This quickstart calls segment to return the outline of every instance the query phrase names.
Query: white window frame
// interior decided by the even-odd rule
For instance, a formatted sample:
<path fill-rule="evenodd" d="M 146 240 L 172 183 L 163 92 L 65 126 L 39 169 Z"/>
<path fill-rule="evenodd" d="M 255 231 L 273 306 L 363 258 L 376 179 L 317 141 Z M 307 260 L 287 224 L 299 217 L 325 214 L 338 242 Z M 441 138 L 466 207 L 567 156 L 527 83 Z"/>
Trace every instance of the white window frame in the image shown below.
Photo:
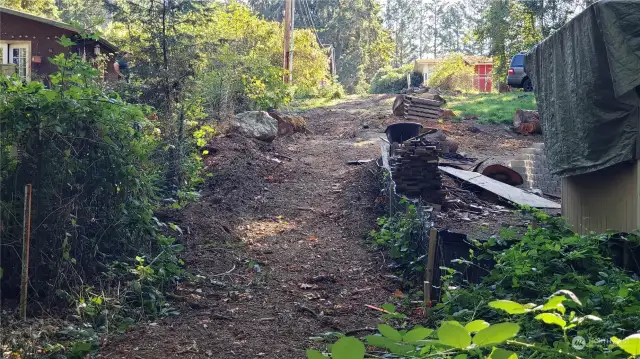
<path fill-rule="evenodd" d="M 1 60 L 2 64 L 13 64 L 13 59 L 12 48 L 26 48 L 26 58 L 27 62 L 26 71 L 26 76 L 25 80 L 30 81 L 31 75 L 32 58 L 31 57 L 31 41 L 0 41 L 0 45 L 2 48 L 2 58 Z"/>

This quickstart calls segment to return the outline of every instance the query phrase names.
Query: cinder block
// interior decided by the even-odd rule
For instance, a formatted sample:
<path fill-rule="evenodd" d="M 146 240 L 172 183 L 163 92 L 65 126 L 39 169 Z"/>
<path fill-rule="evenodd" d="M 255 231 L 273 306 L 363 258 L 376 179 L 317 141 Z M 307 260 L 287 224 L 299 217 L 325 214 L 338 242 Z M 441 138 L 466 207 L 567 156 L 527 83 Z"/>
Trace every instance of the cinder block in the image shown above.
<path fill-rule="evenodd" d="M 538 148 L 526 148 L 521 151 L 525 154 L 535 154 L 533 155 L 539 154 L 543 154 L 543 150 Z"/>

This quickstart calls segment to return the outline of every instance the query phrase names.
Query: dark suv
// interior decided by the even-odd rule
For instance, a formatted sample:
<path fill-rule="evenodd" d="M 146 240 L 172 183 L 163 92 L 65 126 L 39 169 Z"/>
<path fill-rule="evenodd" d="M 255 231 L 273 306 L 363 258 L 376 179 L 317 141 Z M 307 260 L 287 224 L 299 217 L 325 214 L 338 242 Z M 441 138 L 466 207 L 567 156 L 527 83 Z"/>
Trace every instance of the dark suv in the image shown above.
<path fill-rule="evenodd" d="M 516 88 L 522 88 L 526 92 L 533 91 L 533 86 L 531 80 L 525 72 L 524 61 L 526 53 L 522 52 L 517 54 L 512 58 L 509 70 L 508 69 L 507 84 L 510 86 Z"/>

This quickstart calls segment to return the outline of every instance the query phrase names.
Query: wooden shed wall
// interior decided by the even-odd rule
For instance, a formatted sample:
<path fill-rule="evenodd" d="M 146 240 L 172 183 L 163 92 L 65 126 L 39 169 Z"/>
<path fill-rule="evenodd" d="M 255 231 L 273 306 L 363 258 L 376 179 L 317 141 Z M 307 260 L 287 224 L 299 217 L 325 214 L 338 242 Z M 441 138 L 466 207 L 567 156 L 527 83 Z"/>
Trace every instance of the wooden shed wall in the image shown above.
<path fill-rule="evenodd" d="M 612 230 L 623 232 L 631 232 L 639 228 L 640 223 L 639 219 L 640 215 L 640 182 L 639 171 L 640 161 L 631 163 L 623 163 L 598 171 L 583 175 L 563 177 L 561 193 L 562 199 L 562 214 L 578 233 L 585 233 L 590 231 L 601 232 Z"/>
<path fill-rule="evenodd" d="M 48 75 L 57 71 L 57 67 L 50 62 L 49 58 L 61 53 L 65 53 L 74 52 L 80 54 L 84 51 L 88 54 L 89 58 L 93 57 L 94 49 L 94 45 L 93 41 L 87 41 L 87 44 L 79 43 L 70 49 L 65 48 L 56 42 L 64 35 L 69 38 L 73 38 L 77 33 L 70 30 L 7 13 L 0 12 L 0 41 L 31 42 L 30 60 L 35 56 L 41 56 L 41 63 L 28 62 L 31 69 L 31 79 L 39 79 L 46 80 Z M 118 79 L 113 69 L 113 62 L 116 54 L 110 54 L 110 60 L 105 69 L 105 78 L 110 79 Z M 103 53 L 109 53 L 108 49 L 102 46 Z"/>

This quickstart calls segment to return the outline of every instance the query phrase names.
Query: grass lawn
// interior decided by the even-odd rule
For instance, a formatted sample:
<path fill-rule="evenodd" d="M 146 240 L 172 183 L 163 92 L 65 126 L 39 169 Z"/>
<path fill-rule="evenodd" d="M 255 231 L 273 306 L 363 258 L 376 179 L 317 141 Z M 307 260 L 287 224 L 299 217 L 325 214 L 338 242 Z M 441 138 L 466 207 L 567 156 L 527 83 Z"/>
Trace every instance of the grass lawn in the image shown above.
<path fill-rule="evenodd" d="M 457 117 L 468 116 L 477 116 L 481 122 L 490 123 L 512 123 L 516 109 L 536 110 L 536 103 L 533 93 L 515 92 L 509 93 L 495 93 L 465 94 L 458 96 L 450 97 L 446 97 L 447 103 L 446 108 L 453 110 Z"/>

